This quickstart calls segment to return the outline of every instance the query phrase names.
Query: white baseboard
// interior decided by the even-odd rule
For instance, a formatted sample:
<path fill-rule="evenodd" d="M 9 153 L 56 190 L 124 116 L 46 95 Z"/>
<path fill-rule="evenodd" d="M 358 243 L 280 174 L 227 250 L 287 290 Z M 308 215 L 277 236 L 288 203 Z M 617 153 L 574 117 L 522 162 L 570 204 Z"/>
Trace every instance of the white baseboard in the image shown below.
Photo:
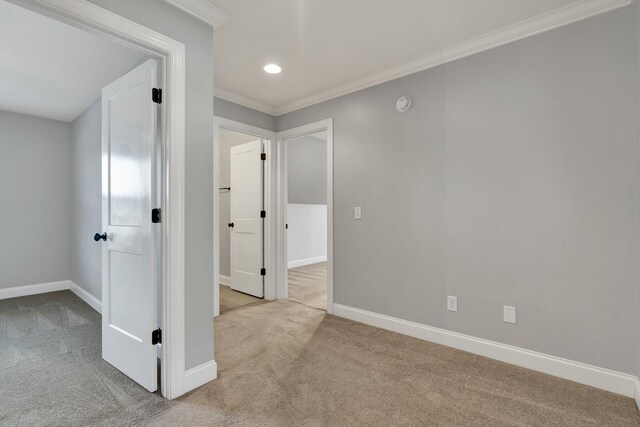
<path fill-rule="evenodd" d="M 5 299 L 51 292 L 66 290 L 70 290 L 99 313 L 101 313 L 101 301 L 99 300 L 87 291 L 75 283 L 69 280 L 65 280 L 61 281 L 38 284 L 19 286 L 4 289 L 0 289 L 0 300 Z"/>
<path fill-rule="evenodd" d="M 638 408 L 640 411 L 640 379 L 636 378 L 635 385 L 635 401 Z"/>
<path fill-rule="evenodd" d="M 83 288 L 72 281 L 69 281 L 69 289 L 73 292 L 86 303 L 99 313 L 102 314 L 101 310 L 102 306 L 101 301 L 94 296 Z"/>
<path fill-rule="evenodd" d="M 182 394 L 189 392 L 217 378 L 217 364 L 214 359 L 208 362 L 186 371 L 183 378 L 182 390 Z"/>
<path fill-rule="evenodd" d="M 288 261 L 288 267 L 289 269 L 308 265 L 327 261 L 327 256 L 325 255 L 321 256 L 303 259 L 298 260 Z"/>
<path fill-rule="evenodd" d="M 580 383 L 629 397 L 636 397 L 636 403 L 640 402 L 640 392 L 638 378 L 634 376 L 574 361 L 458 333 L 412 322 L 351 307 L 338 304 L 334 304 L 334 315 L 410 336 L 472 353 Z"/>
<path fill-rule="evenodd" d="M 67 280 L 52 282 L 38 284 L 19 286 L 8 288 L 0 289 L 0 300 L 5 299 L 51 292 L 65 290 L 69 289 L 69 284 Z"/>
<path fill-rule="evenodd" d="M 219 278 L 219 282 L 222 284 L 229 286 L 231 286 L 231 279 L 229 276 L 221 275 L 220 273 Z"/>

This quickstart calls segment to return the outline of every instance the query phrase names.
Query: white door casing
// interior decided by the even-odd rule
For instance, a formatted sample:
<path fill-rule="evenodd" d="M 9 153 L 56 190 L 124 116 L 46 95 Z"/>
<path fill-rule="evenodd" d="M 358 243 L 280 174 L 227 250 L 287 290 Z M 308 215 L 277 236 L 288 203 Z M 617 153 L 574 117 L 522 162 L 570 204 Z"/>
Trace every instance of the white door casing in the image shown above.
<path fill-rule="evenodd" d="M 157 82 L 157 64 L 155 60 L 149 60 L 103 89 L 102 96 L 102 218 L 103 230 L 108 236 L 102 252 L 102 355 L 105 360 L 151 392 L 157 390 L 157 371 L 156 348 L 151 342 L 152 331 L 157 328 L 156 236 L 158 225 L 151 223 L 151 211 L 156 205 L 156 167 L 157 105 L 152 100 L 151 93 Z"/>
<path fill-rule="evenodd" d="M 333 264 L 333 119 L 331 118 L 278 132 L 276 136 L 277 142 L 277 234 L 276 242 L 277 250 L 276 258 L 277 270 L 277 282 L 276 287 L 278 298 L 288 299 L 288 268 L 287 227 L 288 185 L 287 156 L 287 141 L 302 136 L 326 130 L 327 140 L 327 260 L 327 313 L 333 314 L 333 297 L 334 293 Z"/>
<path fill-rule="evenodd" d="M 230 205 L 230 227 L 231 237 L 230 241 L 231 263 L 231 288 L 260 298 L 264 297 L 264 282 L 261 273 L 263 266 L 263 221 L 260 214 L 263 209 L 263 166 L 261 156 L 263 144 L 261 140 L 250 142 L 230 148 L 230 184 L 231 188 Z"/>

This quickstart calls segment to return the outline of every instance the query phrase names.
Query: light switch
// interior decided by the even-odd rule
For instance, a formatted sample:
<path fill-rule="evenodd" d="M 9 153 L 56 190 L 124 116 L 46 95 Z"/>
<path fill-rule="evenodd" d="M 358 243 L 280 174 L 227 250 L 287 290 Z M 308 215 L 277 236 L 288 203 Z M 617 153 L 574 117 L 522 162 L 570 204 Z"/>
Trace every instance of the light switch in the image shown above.
<path fill-rule="evenodd" d="M 516 307 L 512 306 L 508 306 L 504 305 L 503 308 L 504 322 L 509 323 L 516 324 Z"/>
<path fill-rule="evenodd" d="M 361 207 L 355 207 L 354 210 L 354 219 L 362 219 L 362 211 Z"/>

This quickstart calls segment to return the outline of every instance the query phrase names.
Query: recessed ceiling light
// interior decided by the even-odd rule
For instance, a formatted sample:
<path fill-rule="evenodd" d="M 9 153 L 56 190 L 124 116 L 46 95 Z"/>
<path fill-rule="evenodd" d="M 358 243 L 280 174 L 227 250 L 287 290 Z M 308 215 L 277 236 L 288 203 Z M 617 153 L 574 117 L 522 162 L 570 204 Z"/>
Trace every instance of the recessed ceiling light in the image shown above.
<path fill-rule="evenodd" d="M 264 67 L 264 71 L 271 74 L 277 74 L 281 72 L 282 71 L 281 67 L 275 64 L 269 64 L 265 66 Z"/>

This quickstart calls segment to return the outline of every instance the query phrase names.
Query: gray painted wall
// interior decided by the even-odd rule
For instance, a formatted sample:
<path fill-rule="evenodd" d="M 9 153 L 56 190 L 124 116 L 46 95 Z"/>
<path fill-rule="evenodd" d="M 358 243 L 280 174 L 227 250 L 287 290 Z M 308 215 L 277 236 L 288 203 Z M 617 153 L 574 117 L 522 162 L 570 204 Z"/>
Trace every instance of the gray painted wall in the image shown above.
<path fill-rule="evenodd" d="M 72 123 L 71 183 L 72 189 L 72 220 L 73 226 L 71 232 L 71 280 L 101 300 L 102 272 L 102 245 L 93 241 L 93 235 L 102 230 L 101 169 L 101 99 L 99 98 Z"/>
<path fill-rule="evenodd" d="M 287 141 L 288 204 L 308 204 L 327 205 L 326 187 L 327 183 L 327 156 L 326 133 L 317 135 L 308 135 L 292 139 Z"/>
<path fill-rule="evenodd" d="M 215 115 L 221 117 L 275 132 L 276 126 L 276 117 L 250 108 L 245 107 L 223 99 L 215 97 L 214 100 L 214 105 Z"/>
<path fill-rule="evenodd" d="M 626 8 L 281 116 L 276 120 L 279 131 L 333 116 L 335 149 L 334 198 L 335 302 L 355 307 L 629 373 L 637 369 L 635 316 L 638 287 L 636 242 L 637 238 L 634 89 L 635 33 L 633 12 Z M 518 306 L 518 325 L 502 322 L 502 304 Z M 414 107 L 403 115 L 395 110 L 395 100 L 404 94 L 413 97 Z M 446 312 L 446 295 L 458 295 L 459 313 Z M 353 220 L 353 206 L 363 207 L 363 220 Z"/>
<path fill-rule="evenodd" d="M 70 185 L 71 127 L 69 123 L 0 111 L 0 199 L 3 205 L 0 214 L 0 288 L 68 280 L 70 273 L 70 217 L 71 189 Z"/>
<path fill-rule="evenodd" d="M 634 39 L 636 44 L 636 50 L 635 54 L 636 64 L 636 93 L 635 91 L 636 103 L 635 113 L 636 115 L 636 153 L 640 152 L 640 108 L 637 107 L 640 105 L 640 4 L 634 2 L 635 35 Z M 640 278 L 636 282 L 636 333 L 636 376 L 640 377 Z M 639 160 L 636 155 L 636 170 L 640 169 Z M 640 263 L 640 252 L 636 254 L 636 262 Z M 637 191 L 640 193 L 640 183 L 638 183 Z M 636 216 L 636 220 L 640 221 L 640 216 Z"/>
<path fill-rule="evenodd" d="M 185 367 L 189 369 L 207 362 L 213 359 L 213 238 L 214 228 L 211 219 L 213 215 L 213 131 L 212 120 L 213 114 L 213 31 L 212 27 L 164 2 L 155 0 L 90 0 L 91 2 L 185 44 L 186 48 L 186 159 L 185 260 L 186 360 Z"/>

